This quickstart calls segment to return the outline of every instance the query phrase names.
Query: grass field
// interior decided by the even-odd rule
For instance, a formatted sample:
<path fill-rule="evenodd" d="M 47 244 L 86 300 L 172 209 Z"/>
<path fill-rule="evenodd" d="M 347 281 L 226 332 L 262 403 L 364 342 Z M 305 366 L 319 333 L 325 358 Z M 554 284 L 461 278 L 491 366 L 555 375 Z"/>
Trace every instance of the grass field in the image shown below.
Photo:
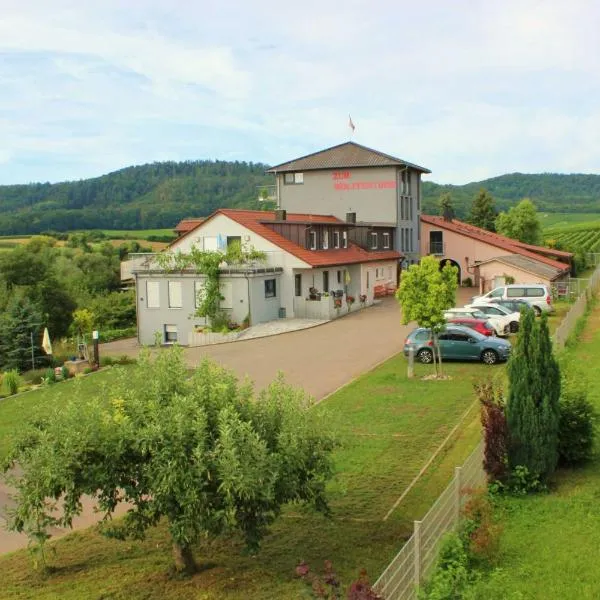
<path fill-rule="evenodd" d="M 166 229 L 157 229 L 135 230 L 100 230 L 108 237 L 115 239 L 122 239 L 135 240 L 133 239 L 141 240 L 146 239 L 150 236 L 169 236 L 174 239 L 176 237 L 171 227 Z"/>
<path fill-rule="evenodd" d="M 374 579 L 392 558 L 409 534 L 413 520 L 423 515 L 451 477 L 454 465 L 461 464 L 479 439 L 478 411 L 471 411 L 450 444 L 386 523 L 381 519 L 473 401 L 472 383 L 493 373 L 501 376 L 504 367 L 491 368 L 480 364 L 448 364 L 446 368 L 453 381 L 424 381 L 420 378 L 407 380 L 405 358 L 396 356 L 317 406 L 314 410 L 325 411 L 342 444 L 335 456 L 337 474 L 328 488 L 334 518 L 328 519 L 298 507 L 289 507 L 273 528 L 257 557 L 244 556 L 238 536 L 198 544 L 195 555 L 208 568 L 189 580 L 175 582 L 166 575 L 171 558 L 169 540 L 164 526 L 156 527 L 145 542 L 121 542 L 106 539 L 91 530 L 72 534 L 55 543 L 56 555 L 51 558 L 53 573 L 43 581 L 33 573 L 25 550 L 0 559 L 3 576 L 0 598 L 78 599 L 82 598 L 243 599 L 294 598 L 304 597 L 304 586 L 293 578 L 294 567 L 302 558 L 318 569 L 326 559 L 332 560 L 343 582 L 348 584 L 364 566 Z M 113 376 L 109 371 L 72 383 L 65 383 L 0 403 L 0 456 L 6 452 L 8 434 L 22 423 L 26 414 L 35 414 L 74 391 L 75 384 L 82 402 Z M 431 368 L 418 365 L 417 374 L 422 375 Z"/>
<path fill-rule="evenodd" d="M 600 220 L 600 213 L 551 213 L 539 212 L 538 215 L 543 229 L 570 226 L 577 224 L 586 223 Z"/>
<path fill-rule="evenodd" d="M 600 545 L 600 522 L 598 518 L 598 497 L 600 486 L 600 443 L 597 443 L 595 460 L 583 468 L 558 471 L 550 494 L 507 499 L 502 502 L 501 511 L 504 530 L 501 540 L 501 552 L 498 567 L 476 587 L 476 598 L 489 598 L 545 600 L 596 600 L 600 594 L 600 563 L 597 558 Z M 596 307 L 587 322 L 583 337 L 573 351 L 578 362 L 586 366 L 590 397 L 600 413 L 600 308 Z"/>

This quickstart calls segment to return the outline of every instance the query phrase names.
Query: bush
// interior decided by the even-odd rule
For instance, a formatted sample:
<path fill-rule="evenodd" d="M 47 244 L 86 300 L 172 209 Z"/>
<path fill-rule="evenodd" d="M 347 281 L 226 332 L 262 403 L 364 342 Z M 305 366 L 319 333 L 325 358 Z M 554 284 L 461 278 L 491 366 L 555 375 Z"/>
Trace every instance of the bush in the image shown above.
<path fill-rule="evenodd" d="M 44 383 L 50 384 L 55 383 L 57 382 L 56 374 L 53 368 L 50 368 L 46 370 L 45 375 L 43 379 Z"/>
<path fill-rule="evenodd" d="M 71 377 L 71 373 L 68 368 L 64 365 L 61 368 L 61 375 L 63 380 L 66 380 L 70 378 Z"/>
<path fill-rule="evenodd" d="M 105 343 L 117 340 L 137 336 L 137 327 L 129 327 L 127 328 L 117 329 L 102 331 L 101 329 L 99 332 L 99 343 Z"/>
<path fill-rule="evenodd" d="M 507 453 L 508 449 L 508 432 L 505 413 L 505 407 L 502 388 L 498 386 L 492 381 L 485 381 L 475 384 L 475 390 L 480 402 L 481 421 L 484 432 L 484 468 L 490 481 L 505 481 L 508 465 Z"/>
<path fill-rule="evenodd" d="M 469 557 L 462 541 L 457 533 L 448 533 L 443 537 L 436 567 L 431 577 L 419 591 L 418 600 L 459 600 L 463 598 L 463 594 L 469 584 Z"/>
<path fill-rule="evenodd" d="M 462 522 L 460 535 L 471 562 L 478 566 L 482 563 L 488 565 L 493 563 L 498 555 L 500 538 L 502 527 L 494 517 L 494 508 L 488 494 L 480 492 L 473 494 L 467 502 L 463 510 L 464 521 Z"/>
<path fill-rule="evenodd" d="M 559 403 L 559 423 L 558 442 L 559 460 L 562 465 L 572 465 L 586 462 L 592 457 L 595 433 L 595 423 L 597 419 L 597 415 L 593 405 L 588 398 L 588 382 L 584 373 L 574 362 L 564 361 L 562 371 L 561 395 Z"/>
<path fill-rule="evenodd" d="M 21 378 L 18 371 L 15 368 L 4 373 L 3 382 L 6 389 L 9 393 L 9 395 L 13 395 L 17 393 L 21 384 Z"/>
<path fill-rule="evenodd" d="M 473 287 L 473 282 L 471 277 L 467 277 L 463 279 L 462 284 L 463 287 Z"/>

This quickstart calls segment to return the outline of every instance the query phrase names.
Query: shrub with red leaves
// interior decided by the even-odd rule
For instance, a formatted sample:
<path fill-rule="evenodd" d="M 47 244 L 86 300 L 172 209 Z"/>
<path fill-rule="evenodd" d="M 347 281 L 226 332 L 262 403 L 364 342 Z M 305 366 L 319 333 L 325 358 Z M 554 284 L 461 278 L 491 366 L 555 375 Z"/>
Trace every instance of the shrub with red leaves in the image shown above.
<path fill-rule="evenodd" d="M 490 481 L 505 481 L 508 474 L 507 459 L 508 431 L 504 407 L 504 401 L 501 389 L 492 382 L 481 382 L 475 385 L 475 389 L 480 401 L 481 411 L 481 421 L 484 432 L 484 468 Z"/>

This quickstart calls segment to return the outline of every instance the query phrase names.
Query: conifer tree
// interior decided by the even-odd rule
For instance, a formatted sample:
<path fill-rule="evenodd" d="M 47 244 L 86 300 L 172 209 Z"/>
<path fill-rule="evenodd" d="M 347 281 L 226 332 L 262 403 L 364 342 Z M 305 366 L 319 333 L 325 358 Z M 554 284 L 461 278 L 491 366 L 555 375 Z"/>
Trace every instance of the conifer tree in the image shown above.
<path fill-rule="evenodd" d="M 522 316 L 519 336 L 508 366 L 509 390 L 506 406 L 506 415 L 509 435 L 508 452 L 509 467 L 512 471 L 519 465 L 527 468 L 531 476 L 544 480 L 550 476 L 556 467 L 557 461 L 560 384 L 560 371 L 553 353 L 546 317 L 542 316 L 537 323 L 533 310 L 529 310 Z"/>

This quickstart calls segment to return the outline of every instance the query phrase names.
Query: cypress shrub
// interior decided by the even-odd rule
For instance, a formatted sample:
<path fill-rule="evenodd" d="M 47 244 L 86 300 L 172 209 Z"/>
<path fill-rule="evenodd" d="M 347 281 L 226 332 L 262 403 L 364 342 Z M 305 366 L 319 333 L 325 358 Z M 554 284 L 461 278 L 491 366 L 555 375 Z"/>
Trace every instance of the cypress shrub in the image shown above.
<path fill-rule="evenodd" d="M 506 417 L 509 435 L 508 444 L 508 462 L 510 470 L 514 471 L 516 467 L 525 467 L 530 477 L 544 481 L 555 471 L 558 460 L 558 442 L 560 379 L 560 370 L 553 353 L 546 317 L 544 314 L 537 322 L 531 309 L 522 314 L 520 333 L 508 366 L 509 390 L 506 406 Z"/>

